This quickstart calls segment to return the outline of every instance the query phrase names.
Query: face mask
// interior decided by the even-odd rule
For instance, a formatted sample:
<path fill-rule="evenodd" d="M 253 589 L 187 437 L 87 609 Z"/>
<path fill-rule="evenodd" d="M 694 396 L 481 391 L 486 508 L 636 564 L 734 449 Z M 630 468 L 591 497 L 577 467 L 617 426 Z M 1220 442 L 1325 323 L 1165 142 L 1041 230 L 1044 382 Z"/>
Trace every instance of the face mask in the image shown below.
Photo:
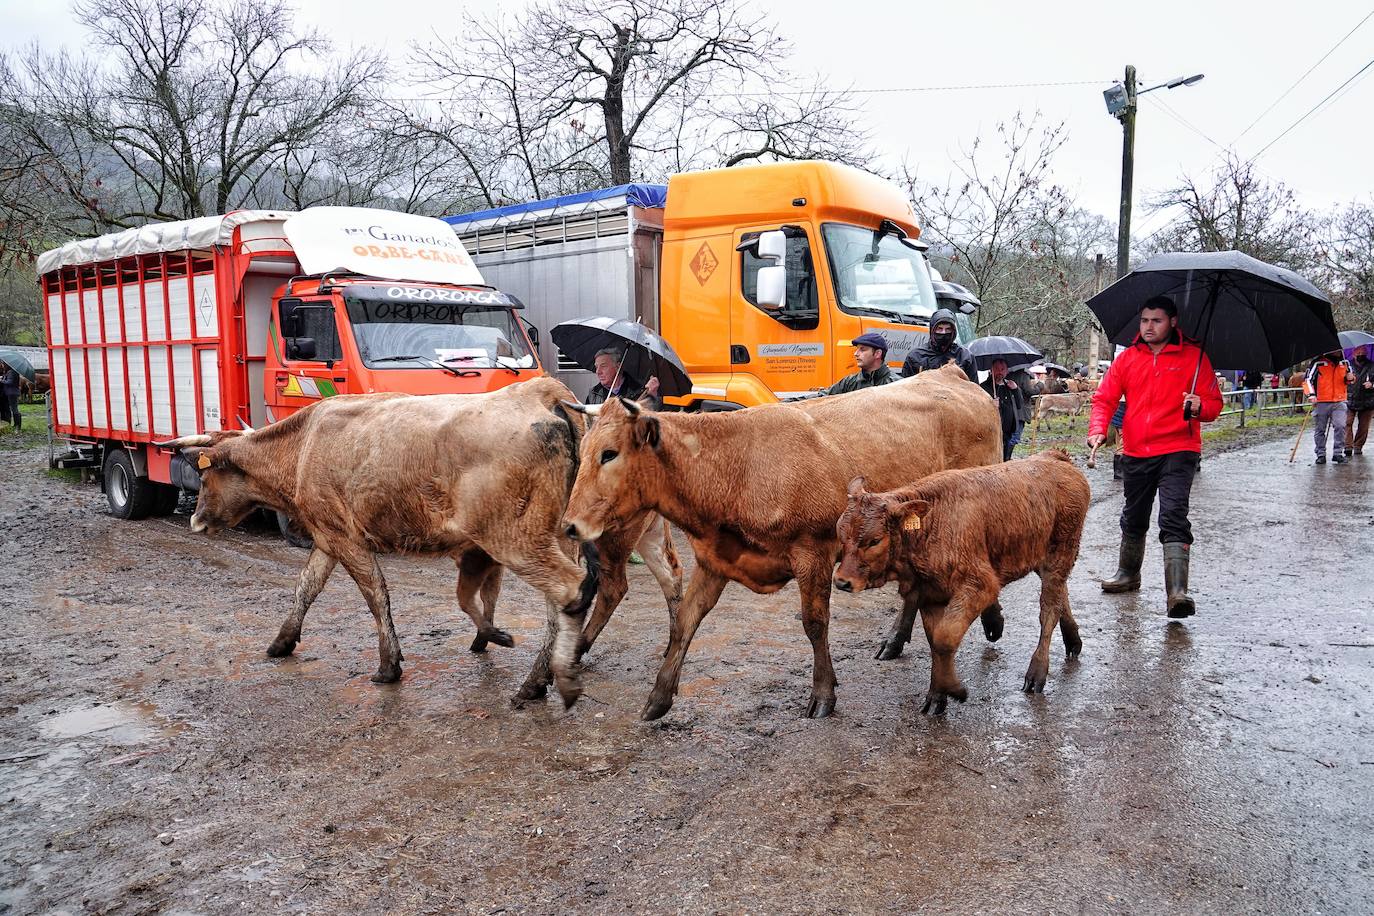
<path fill-rule="evenodd" d="M 932 339 L 936 346 L 941 349 L 947 348 L 952 342 L 954 338 L 954 333 L 944 330 L 932 333 Z"/>

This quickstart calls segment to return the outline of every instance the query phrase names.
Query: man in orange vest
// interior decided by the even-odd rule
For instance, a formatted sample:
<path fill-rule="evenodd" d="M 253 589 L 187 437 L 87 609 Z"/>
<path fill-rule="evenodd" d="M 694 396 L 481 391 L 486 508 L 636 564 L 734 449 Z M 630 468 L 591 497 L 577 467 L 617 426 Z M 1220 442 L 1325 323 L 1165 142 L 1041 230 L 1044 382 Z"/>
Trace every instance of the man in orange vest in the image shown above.
<path fill-rule="evenodd" d="M 1346 414 L 1347 385 L 1356 378 L 1348 363 L 1343 360 L 1341 350 L 1336 350 L 1315 359 L 1304 380 L 1308 400 L 1313 402 L 1314 442 L 1317 464 L 1326 464 L 1326 443 L 1328 426 L 1334 428 L 1334 450 L 1332 461 L 1337 464 L 1345 462 Z"/>
<path fill-rule="evenodd" d="M 1177 306 L 1165 295 L 1148 299 L 1140 309 L 1138 337 L 1112 363 L 1093 397 L 1087 445 L 1098 448 L 1105 440 L 1108 424 L 1122 397 L 1126 399 L 1121 451 L 1125 501 L 1120 522 L 1122 534 L 1118 572 L 1100 585 L 1107 593 L 1139 590 L 1146 535 L 1156 494 L 1159 502 L 1159 537 L 1163 547 L 1168 617 L 1181 618 L 1195 614 L 1195 602 L 1187 593 L 1192 530 L 1188 517 L 1190 491 L 1201 453 L 1201 423 L 1216 419 L 1222 410 L 1222 399 L 1212 366 L 1195 342 L 1185 340 L 1178 329 Z M 1197 392 L 1191 391 L 1196 378 Z"/>

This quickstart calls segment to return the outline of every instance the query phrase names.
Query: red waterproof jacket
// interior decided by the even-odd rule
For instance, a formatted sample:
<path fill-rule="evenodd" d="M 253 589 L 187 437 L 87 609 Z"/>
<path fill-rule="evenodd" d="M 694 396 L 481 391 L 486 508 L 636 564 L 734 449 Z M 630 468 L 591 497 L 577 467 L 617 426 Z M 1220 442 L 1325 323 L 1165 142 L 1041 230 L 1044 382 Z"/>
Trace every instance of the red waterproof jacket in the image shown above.
<path fill-rule="evenodd" d="M 1140 338 L 1114 360 L 1093 397 L 1089 435 L 1104 435 L 1120 399 L 1125 396 L 1127 406 L 1122 432 L 1124 454 L 1134 457 L 1152 457 L 1182 451 L 1201 452 L 1201 424 L 1198 417 L 1186 422 L 1183 417 L 1183 400 L 1197 371 L 1197 393 L 1201 398 L 1200 421 L 1206 422 L 1216 419 L 1222 410 L 1222 399 L 1211 363 L 1194 343 L 1183 340 L 1176 335 L 1156 356 Z M 1202 360 L 1198 371 L 1199 355 Z"/>

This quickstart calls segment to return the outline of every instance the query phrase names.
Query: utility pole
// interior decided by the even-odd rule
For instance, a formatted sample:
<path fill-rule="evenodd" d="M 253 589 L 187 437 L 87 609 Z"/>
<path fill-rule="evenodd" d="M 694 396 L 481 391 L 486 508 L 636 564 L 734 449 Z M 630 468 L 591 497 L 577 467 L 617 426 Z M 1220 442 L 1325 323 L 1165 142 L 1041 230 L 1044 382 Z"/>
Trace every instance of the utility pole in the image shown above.
<path fill-rule="evenodd" d="M 1121 187 L 1116 274 L 1118 280 L 1129 271 L 1129 254 L 1133 180 L 1133 160 L 1137 98 L 1136 68 L 1132 65 L 1126 65 L 1124 78 L 1125 104 L 1116 115 L 1122 124 L 1123 136 Z"/>
<path fill-rule="evenodd" d="M 1099 373 L 1098 363 L 1101 358 L 1100 337 L 1095 318 L 1089 325 L 1089 374 L 1090 378 L 1096 378 Z M 1094 270 L 1094 293 L 1100 293 L 1103 288 L 1103 277 L 1105 270 L 1105 256 L 1101 253 L 1097 253 L 1095 257 Z"/>

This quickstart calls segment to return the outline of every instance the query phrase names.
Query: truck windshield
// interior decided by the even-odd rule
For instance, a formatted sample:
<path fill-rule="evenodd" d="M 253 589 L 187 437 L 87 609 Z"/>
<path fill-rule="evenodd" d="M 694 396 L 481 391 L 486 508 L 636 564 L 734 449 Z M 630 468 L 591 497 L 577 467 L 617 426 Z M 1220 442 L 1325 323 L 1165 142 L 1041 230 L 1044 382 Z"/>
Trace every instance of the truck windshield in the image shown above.
<path fill-rule="evenodd" d="M 363 364 L 380 368 L 433 368 L 437 363 L 449 368 L 534 368 L 538 365 L 510 307 L 482 302 L 507 301 L 503 294 L 492 291 L 469 291 L 440 288 L 388 287 L 350 287 L 344 291 L 344 301 Z"/>
<path fill-rule="evenodd" d="M 878 236 L 873 229 L 841 224 L 826 224 L 821 228 L 839 306 L 846 312 L 877 315 L 899 321 L 928 318 L 936 308 L 934 293 L 923 254 L 904 245 L 895 235 Z"/>

